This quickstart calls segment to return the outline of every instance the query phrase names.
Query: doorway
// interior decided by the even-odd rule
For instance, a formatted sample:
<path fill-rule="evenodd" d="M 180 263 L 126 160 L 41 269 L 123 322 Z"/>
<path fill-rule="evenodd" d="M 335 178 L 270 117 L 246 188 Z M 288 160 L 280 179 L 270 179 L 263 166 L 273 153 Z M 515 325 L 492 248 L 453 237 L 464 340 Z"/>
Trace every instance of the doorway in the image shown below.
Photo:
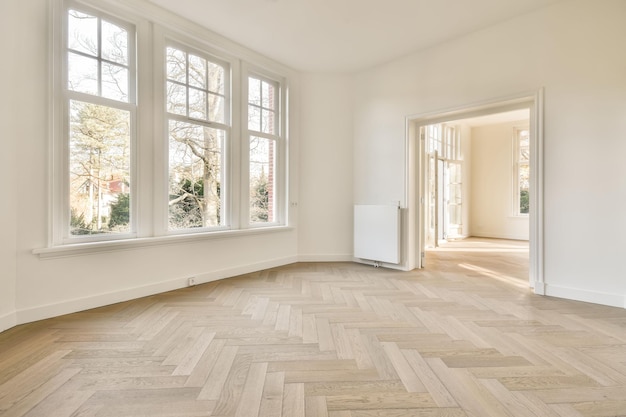
<path fill-rule="evenodd" d="M 497 118 L 506 113 L 523 110 L 528 113 L 528 194 L 530 202 L 527 215 L 528 221 L 529 265 L 528 282 L 537 294 L 544 294 L 543 271 L 543 229 L 542 190 L 543 179 L 542 114 L 543 93 L 540 89 L 535 94 L 444 112 L 407 117 L 407 185 L 408 219 L 407 226 L 408 267 L 423 268 L 425 251 L 429 245 L 435 247 L 448 239 L 468 237 L 470 232 L 468 209 L 470 198 L 467 186 L 468 171 L 463 161 L 455 152 L 463 152 L 462 128 L 455 128 L 457 121 L 486 117 Z M 427 142 L 428 128 L 439 124 L 442 140 L 434 146 Z M 446 139 L 445 129 L 459 132 L 447 134 L 450 139 Z"/>

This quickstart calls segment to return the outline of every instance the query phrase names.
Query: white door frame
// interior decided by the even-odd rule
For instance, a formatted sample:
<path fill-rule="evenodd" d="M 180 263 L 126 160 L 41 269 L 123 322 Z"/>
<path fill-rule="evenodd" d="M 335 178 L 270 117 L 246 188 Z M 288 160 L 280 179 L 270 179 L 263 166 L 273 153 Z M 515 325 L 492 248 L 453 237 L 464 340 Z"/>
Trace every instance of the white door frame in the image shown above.
<path fill-rule="evenodd" d="M 529 219 L 530 224 L 529 243 L 529 283 L 536 294 L 545 295 L 544 266 L 544 240 L 543 227 L 544 221 L 543 198 L 544 169 L 543 140 L 543 101 L 544 97 L 543 88 L 532 92 L 436 112 L 413 115 L 406 117 L 406 127 L 405 200 L 407 204 L 407 214 L 406 219 L 407 269 L 421 268 L 423 264 L 424 240 L 423 226 L 424 222 L 424 203 L 423 164 L 424 145 L 419 136 L 419 126 L 427 125 L 480 116 L 526 108 L 530 109 L 530 196 Z"/>

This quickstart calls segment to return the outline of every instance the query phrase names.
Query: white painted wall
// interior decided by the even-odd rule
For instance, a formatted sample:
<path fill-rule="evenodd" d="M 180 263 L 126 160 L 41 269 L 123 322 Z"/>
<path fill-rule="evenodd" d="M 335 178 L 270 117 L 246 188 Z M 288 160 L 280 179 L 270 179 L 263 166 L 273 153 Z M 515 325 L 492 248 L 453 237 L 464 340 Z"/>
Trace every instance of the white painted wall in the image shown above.
<path fill-rule="evenodd" d="M 3 233 L 0 242 L 0 255 L 3 261 L 0 288 L 2 307 L 0 316 L 15 309 L 19 323 L 70 312 L 185 286 L 187 277 L 194 275 L 201 282 L 297 261 L 298 240 L 296 228 L 278 232 L 204 240 L 52 259 L 42 259 L 32 253 L 33 249 L 46 247 L 48 236 L 48 108 L 48 0 L 31 0 L 22 3 L 6 15 L 7 27 L 13 29 L 19 42 L 19 51 L 11 57 L 15 64 L 14 77 L 1 77 L 3 83 L 3 101 L 8 97 L 17 97 L 7 113 L 18 135 L 4 135 L 2 158 L 10 160 L 0 168 L 5 186 L 16 198 L 16 206 L 2 204 L 2 227 Z M 293 161 L 297 161 L 297 116 L 293 120 L 290 150 L 293 154 Z M 291 162 L 291 195 L 297 196 L 298 164 Z M 298 102 L 297 76 L 291 86 L 293 110 Z M 17 178 L 19 183 L 15 185 L 6 178 Z M 15 283 L 17 294 L 13 308 L 13 294 Z M 17 227 L 17 244 L 10 242 L 15 236 Z M 4 153 L 12 147 L 16 148 L 13 152 Z M 295 217 L 295 208 L 291 214 Z"/>
<path fill-rule="evenodd" d="M 2 181 L 2 187 L 0 199 L 0 261 L 0 332 L 15 325 L 16 290 L 15 290 L 17 270 L 16 256 L 17 252 L 16 246 L 17 230 L 15 221 L 17 213 L 17 201 L 16 197 L 18 186 L 16 179 L 16 145 L 20 136 L 19 127 L 13 119 L 13 109 L 20 98 L 10 86 L 18 73 L 16 66 L 2 64 L 0 68 L 0 88 L 3 93 L 0 102 L 0 125 L 2 129 L 3 144 L 0 154 L 0 177 Z M 9 62 L 9 57 L 15 57 L 18 52 L 16 35 L 17 23 L 14 17 L 17 13 L 18 5 L 18 0 L 0 2 L 0 25 L 3 29 L 3 36 L 0 36 L 0 50 L 5 57 L 2 61 Z"/>
<path fill-rule="evenodd" d="M 513 216 L 514 174 L 512 166 L 513 162 L 513 134 L 515 126 L 522 126 L 528 122 L 520 121 L 475 127 L 471 129 L 472 152 L 471 157 L 471 197 L 471 223 L 470 236 L 494 238 L 529 240 L 529 216 Z"/>
<path fill-rule="evenodd" d="M 404 200 L 405 117 L 436 112 L 531 92 L 545 86 L 545 144 L 544 271 L 548 294 L 614 305 L 624 306 L 626 291 L 626 265 L 623 260 L 626 219 L 623 213 L 626 202 L 626 165 L 622 162 L 626 151 L 626 56 L 623 52 L 623 41 L 626 37 L 626 2 L 619 0 L 592 1 L 572 0 L 517 18 L 361 73 L 356 76 L 354 129 L 355 179 L 355 200 Z"/>
<path fill-rule="evenodd" d="M 352 77 L 348 75 L 306 74 L 300 77 L 301 93 L 300 116 L 301 114 L 300 167 L 298 239 L 300 259 L 308 261 L 352 260 L 353 198 L 352 193 L 353 187 L 352 106 Z"/>

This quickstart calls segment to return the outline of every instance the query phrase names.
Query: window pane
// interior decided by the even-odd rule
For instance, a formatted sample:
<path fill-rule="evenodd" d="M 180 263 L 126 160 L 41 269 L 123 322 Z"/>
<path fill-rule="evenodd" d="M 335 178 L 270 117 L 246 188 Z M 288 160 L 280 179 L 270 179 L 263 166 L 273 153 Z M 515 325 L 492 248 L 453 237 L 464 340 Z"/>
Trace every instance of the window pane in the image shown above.
<path fill-rule="evenodd" d="M 172 82 L 167 82 L 167 111 L 171 113 L 182 115 L 186 115 L 187 106 L 186 87 Z"/>
<path fill-rule="evenodd" d="M 71 216 L 70 231 L 71 235 L 85 235 L 130 232 L 130 113 L 119 109 L 71 100 L 70 105 L 70 133 L 69 137 L 70 201 Z"/>
<path fill-rule="evenodd" d="M 207 119 L 207 93 L 203 91 L 192 88 L 189 89 L 189 117 L 205 120 Z"/>
<path fill-rule="evenodd" d="M 68 10 L 68 48 L 80 52 L 88 54 L 95 57 L 98 55 L 98 19 L 93 16 L 73 10 Z"/>
<path fill-rule="evenodd" d="M 275 98 L 274 100 L 275 94 L 275 90 L 273 85 L 267 82 L 262 82 L 262 106 L 269 109 L 274 109 L 275 103 L 274 104 Z"/>
<path fill-rule="evenodd" d="M 249 77 L 249 95 L 248 100 L 249 104 L 253 104 L 257 106 L 261 106 L 261 81 L 257 79 Z"/>
<path fill-rule="evenodd" d="M 262 110 L 262 130 L 264 133 L 273 134 L 275 133 L 275 113 L 272 111 L 266 110 Z"/>
<path fill-rule="evenodd" d="M 248 113 L 248 129 L 254 131 L 261 132 L 261 112 L 260 108 L 250 105 Z"/>
<path fill-rule="evenodd" d="M 182 83 L 186 83 L 186 73 L 187 69 L 186 58 L 186 53 L 174 48 L 168 47 L 166 50 L 166 61 L 167 75 L 168 79 L 174 80 Z"/>
<path fill-rule="evenodd" d="M 250 219 L 251 223 L 272 222 L 275 220 L 275 157 L 275 141 L 262 138 L 252 137 L 250 141 Z"/>
<path fill-rule="evenodd" d="M 70 52 L 68 55 L 68 89 L 73 91 L 85 93 L 94 95 L 98 95 L 98 60 L 75 54 Z"/>
<path fill-rule="evenodd" d="M 124 29 L 118 26 L 103 20 L 101 24 L 102 36 L 102 58 L 122 65 L 128 65 L 128 32 Z"/>
<path fill-rule="evenodd" d="M 520 147 L 529 147 L 530 144 L 529 139 L 529 131 L 527 130 L 521 130 L 519 133 L 519 139 Z"/>
<path fill-rule="evenodd" d="M 223 123 L 225 122 L 225 117 L 224 110 L 225 108 L 224 97 L 212 94 L 209 94 L 209 101 L 210 99 L 209 107 L 210 115 L 209 120 L 214 122 Z"/>
<path fill-rule="evenodd" d="M 204 227 L 218 226 L 224 224 L 221 213 L 222 199 L 222 176 L 223 168 L 222 151 L 225 139 L 225 131 L 209 128 L 199 125 L 170 120 L 169 125 L 169 229 L 175 230 Z"/>
<path fill-rule="evenodd" d="M 223 95 L 224 95 L 225 72 L 223 67 L 219 65 L 210 62 L 208 63 L 209 71 L 209 91 Z"/>
<path fill-rule="evenodd" d="M 108 98 L 124 102 L 128 102 L 128 93 L 129 89 L 128 74 L 128 70 L 124 67 L 117 65 L 104 62 L 102 64 L 102 96 Z"/>
<path fill-rule="evenodd" d="M 206 90 L 206 85 L 207 63 L 205 59 L 198 57 L 194 55 L 189 55 L 189 85 L 196 87 Z"/>
<path fill-rule="evenodd" d="M 523 162 L 528 162 L 529 160 L 530 154 L 530 150 L 527 148 L 521 148 L 520 151 L 520 161 Z"/>
<path fill-rule="evenodd" d="M 529 214 L 529 174 L 530 170 L 528 164 L 519 164 L 519 179 L 520 201 L 520 205 L 519 209 L 521 214 Z"/>

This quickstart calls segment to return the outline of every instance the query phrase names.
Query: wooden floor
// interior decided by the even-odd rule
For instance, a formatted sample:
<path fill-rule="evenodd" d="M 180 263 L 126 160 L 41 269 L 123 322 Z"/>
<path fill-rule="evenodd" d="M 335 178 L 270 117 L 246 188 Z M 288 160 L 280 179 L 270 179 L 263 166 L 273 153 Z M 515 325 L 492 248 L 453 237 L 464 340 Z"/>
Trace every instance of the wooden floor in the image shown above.
<path fill-rule="evenodd" d="M 4 416 L 144 416 L 399 417 L 522 416 L 545 417 L 584 416 L 626 416 L 626 310 L 537 296 L 528 289 L 527 249 L 517 242 L 474 240 L 451 243 L 436 251 L 428 252 L 424 271 L 400 272 L 351 263 L 301 263 L 17 327 L 0 334 L 0 414 Z"/>

